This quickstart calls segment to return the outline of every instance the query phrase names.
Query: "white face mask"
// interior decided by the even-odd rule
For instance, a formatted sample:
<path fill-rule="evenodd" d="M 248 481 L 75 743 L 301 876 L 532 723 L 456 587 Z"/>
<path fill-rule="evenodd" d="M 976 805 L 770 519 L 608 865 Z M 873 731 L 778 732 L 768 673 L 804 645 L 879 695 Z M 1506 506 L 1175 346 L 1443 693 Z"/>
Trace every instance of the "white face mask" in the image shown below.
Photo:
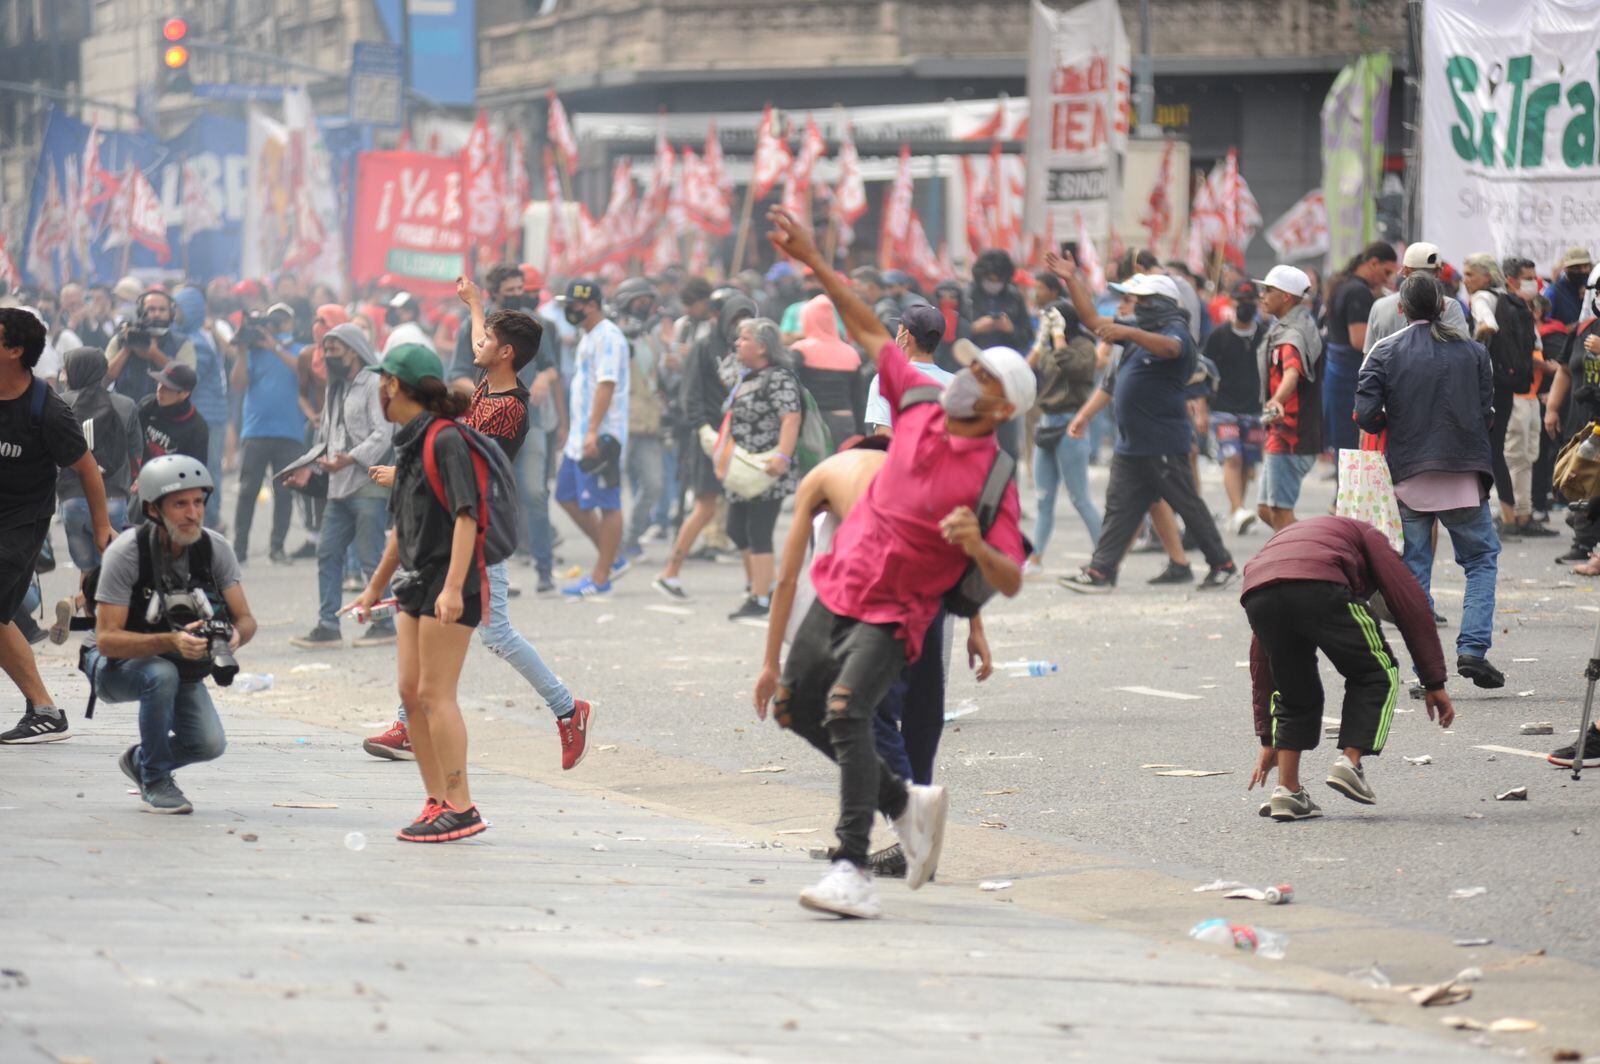
<path fill-rule="evenodd" d="M 1523 280 L 1519 282 L 1519 293 L 1525 300 L 1533 297 L 1539 294 L 1539 286 L 1537 280 Z"/>

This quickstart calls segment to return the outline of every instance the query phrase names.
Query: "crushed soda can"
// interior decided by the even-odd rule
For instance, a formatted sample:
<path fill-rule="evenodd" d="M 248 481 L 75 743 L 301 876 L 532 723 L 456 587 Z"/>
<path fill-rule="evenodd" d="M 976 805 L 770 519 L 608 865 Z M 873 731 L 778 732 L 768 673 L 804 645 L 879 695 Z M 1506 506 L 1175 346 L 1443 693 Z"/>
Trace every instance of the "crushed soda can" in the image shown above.
<path fill-rule="evenodd" d="M 1268 904 L 1275 905 L 1287 904 L 1293 901 L 1294 889 L 1289 883 L 1265 887 L 1263 900 Z"/>

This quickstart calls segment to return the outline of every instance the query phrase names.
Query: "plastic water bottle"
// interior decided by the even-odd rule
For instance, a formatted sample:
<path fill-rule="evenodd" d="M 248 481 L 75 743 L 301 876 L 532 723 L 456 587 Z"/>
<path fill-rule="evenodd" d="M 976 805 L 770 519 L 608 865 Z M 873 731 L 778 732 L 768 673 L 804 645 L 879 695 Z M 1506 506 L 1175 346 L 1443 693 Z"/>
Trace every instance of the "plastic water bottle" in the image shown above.
<path fill-rule="evenodd" d="M 241 673 L 236 676 L 232 686 L 235 691 L 248 693 L 267 690 L 273 686 L 274 678 L 272 674 Z"/>
<path fill-rule="evenodd" d="M 1579 448 L 1579 455 L 1583 460 L 1590 461 L 1600 456 L 1600 441 L 1592 434 L 1582 442 Z"/>
<path fill-rule="evenodd" d="M 1255 953 L 1268 959 L 1281 959 L 1285 956 L 1288 940 L 1287 936 L 1247 925 L 1231 923 L 1221 918 L 1202 921 L 1189 931 L 1189 937 L 1215 945 L 1230 946 L 1243 951 Z"/>
<path fill-rule="evenodd" d="M 1032 677 L 1041 677 L 1059 673 L 1059 667 L 1056 663 L 1042 660 L 1030 661 L 1018 661 L 1005 662 L 997 667 L 1010 670 L 1015 677 L 1027 676 Z"/>

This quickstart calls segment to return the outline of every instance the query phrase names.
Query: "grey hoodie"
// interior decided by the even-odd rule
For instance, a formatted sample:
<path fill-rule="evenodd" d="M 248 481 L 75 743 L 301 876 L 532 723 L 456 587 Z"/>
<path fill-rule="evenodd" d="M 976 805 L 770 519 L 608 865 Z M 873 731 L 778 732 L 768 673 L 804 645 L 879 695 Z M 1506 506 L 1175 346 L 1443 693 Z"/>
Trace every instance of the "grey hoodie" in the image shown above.
<path fill-rule="evenodd" d="M 1266 387 L 1268 377 L 1264 363 L 1279 344 L 1289 343 L 1300 352 L 1305 377 L 1312 381 L 1319 381 L 1323 349 L 1323 341 L 1309 308 L 1303 302 L 1297 304 L 1283 317 L 1274 321 L 1258 354 L 1258 358 L 1262 363 L 1263 398 L 1267 398 Z"/>
<path fill-rule="evenodd" d="M 316 441 L 326 444 L 328 457 L 347 453 L 355 460 L 354 464 L 329 474 L 328 497 L 333 500 L 347 498 L 371 483 L 367 468 L 381 462 L 390 450 L 393 427 L 384 417 L 379 396 L 380 375 L 357 370 L 348 380 L 340 380 L 330 373 L 323 419 Z M 327 335 L 344 343 L 356 352 L 365 366 L 377 366 L 381 360 L 364 333 L 354 322 L 334 326 Z"/>

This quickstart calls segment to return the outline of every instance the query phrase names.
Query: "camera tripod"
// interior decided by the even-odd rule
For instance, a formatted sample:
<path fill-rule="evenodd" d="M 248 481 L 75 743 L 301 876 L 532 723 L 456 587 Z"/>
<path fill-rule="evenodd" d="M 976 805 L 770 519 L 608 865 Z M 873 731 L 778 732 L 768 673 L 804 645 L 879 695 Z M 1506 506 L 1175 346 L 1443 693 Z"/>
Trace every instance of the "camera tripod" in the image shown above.
<path fill-rule="evenodd" d="M 1571 780 L 1580 781 L 1586 751 L 1585 744 L 1590 738 L 1589 732 L 1593 714 L 1596 686 L 1600 679 L 1600 621 L 1597 621 L 1595 642 L 1593 650 L 1584 670 L 1584 675 L 1587 682 L 1579 734 L 1574 746 L 1574 756 L 1571 767 L 1572 771 Z"/>

